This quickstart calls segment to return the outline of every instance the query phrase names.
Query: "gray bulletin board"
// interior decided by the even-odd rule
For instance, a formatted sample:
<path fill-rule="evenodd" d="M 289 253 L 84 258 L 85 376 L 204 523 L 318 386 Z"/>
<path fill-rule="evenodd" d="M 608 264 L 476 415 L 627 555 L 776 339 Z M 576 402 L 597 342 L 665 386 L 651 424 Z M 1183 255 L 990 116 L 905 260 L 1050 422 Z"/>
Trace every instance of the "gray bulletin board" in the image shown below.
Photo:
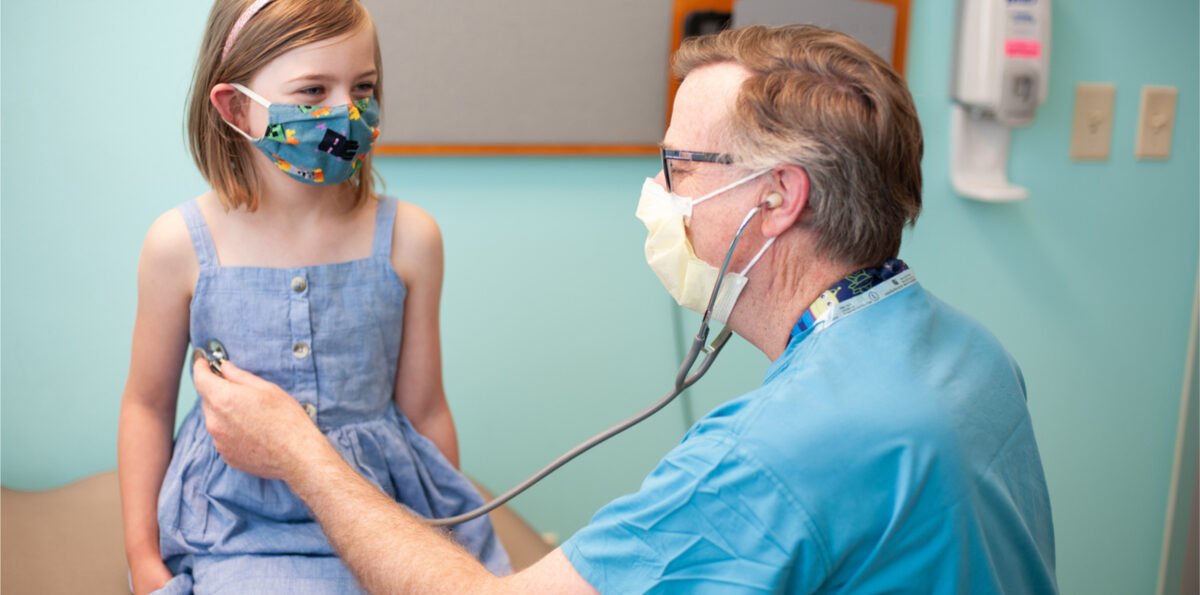
<path fill-rule="evenodd" d="M 664 131 L 677 82 L 669 78 L 668 65 L 688 17 L 708 11 L 732 16 L 733 25 L 809 22 L 840 30 L 859 38 L 886 58 L 903 74 L 910 0 L 362 0 L 376 23 L 384 63 L 382 132 L 376 151 L 382 154 L 556 154 L 569 153 L 652 154 Z"/>
<path fill-rule="evenodd" d="M 752 24 L 775 26 L 796 23 L 808 23 L 842 32 L 857 39 L 891 64 L 895 65 L 894 54 L 900 8 L 896 5 L 884 2 L 859 0 L 739 0 L 734 7 L 732 27 L 737 28 Z"/>
<path fill-rule="evenodd" d="M 376 24 L 384 62 L 381 152 L 434 153 L 508 146 L 549 147 L 604 146 L 655 146 L 665 129 L 667 63 L 671 48 L 672 0 L 363 0 Z"/>

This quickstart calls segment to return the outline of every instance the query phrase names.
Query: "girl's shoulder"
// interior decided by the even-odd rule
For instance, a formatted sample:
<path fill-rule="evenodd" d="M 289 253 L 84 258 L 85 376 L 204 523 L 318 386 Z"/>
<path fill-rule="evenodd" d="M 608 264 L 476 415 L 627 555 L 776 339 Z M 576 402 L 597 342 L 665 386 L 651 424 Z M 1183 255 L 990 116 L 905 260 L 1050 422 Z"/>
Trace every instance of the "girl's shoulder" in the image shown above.
<path fill-rule="evenodd" d="M 434 249 L 440 250 L 442 242 L 440 229 L 435 219 L 426 211 L 420 207 L 400 200 L 396 200 L 396 211 L 393 232 L 393 256 L 409 253 L 424 253 Z"/>
<path fill-rule="evenodd" d="M 436 268 L 440 272 L 443 255 L 442 239 L 440 229 L 435 219 L 421 207 L 396 199 L 396 210 L 392 233 L 391 261 L 403 279 L 406 272 L 412 274 L 418 271 Z"/>
<path fill-rule="evenodd" d="M 153 221 L 148 229 L 143 247 L 143 253 L 148 251 L 164 255 L 173 255 L 190 254 L 194 256 L 194 252 L 186 217 L 179 207 L 168 209 Z"/>
<path fill-rule="evenodd" d="M 199 270 L 199 261 L 186 218 L 180 208 L 173 208 L 161 214 L 152 222 L 147 231 L 142 247 L 140 267 L 143 271 L 169 284 L 173 281 L 178 281 L 181 287 L 190 288 Z M 197 204 L 204 199 L 203 195 L 197 198 Z"/>

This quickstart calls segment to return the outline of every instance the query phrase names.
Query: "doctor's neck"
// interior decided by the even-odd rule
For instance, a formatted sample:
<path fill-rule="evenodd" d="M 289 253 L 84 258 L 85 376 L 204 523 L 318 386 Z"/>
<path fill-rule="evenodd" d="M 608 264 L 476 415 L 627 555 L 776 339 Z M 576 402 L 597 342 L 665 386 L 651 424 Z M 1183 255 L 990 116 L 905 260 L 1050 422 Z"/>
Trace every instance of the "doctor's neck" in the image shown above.
<path fill-rule="evenodd" d="M 792 230 L 779 238 L 775 247 L 764 256 L 760 276 L 754 275 L 730 317 L 730 328 L 761 351 L 772 361 L 778 359 L 787 347 L 793 327 L 800 317 L 824 291 L 847 275 L 864 267 L 841 263 L 817 256 L 810 236 Z"/>

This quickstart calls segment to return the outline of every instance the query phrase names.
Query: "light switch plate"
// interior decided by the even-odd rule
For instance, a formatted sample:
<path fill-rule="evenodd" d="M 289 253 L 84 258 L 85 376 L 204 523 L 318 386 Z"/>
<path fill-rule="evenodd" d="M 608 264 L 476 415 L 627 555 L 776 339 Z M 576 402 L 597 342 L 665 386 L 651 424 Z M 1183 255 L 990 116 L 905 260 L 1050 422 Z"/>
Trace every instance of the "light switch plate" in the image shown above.
<path fill-rule="evenodd" d="M 1135 155 L 1138 160 L 1155 159 L 1169 159 L 1177 96 L 1177 88 L 1170 86 L 1143 85 L 1142 90 Z"/>
<path fill-rule="evenodd" d="M 1076 90 L 1070 157 L 1074 160 L 1108 160 L 1110 154 L 1116 86 L 1110 83 L 1077 83 Z"/>

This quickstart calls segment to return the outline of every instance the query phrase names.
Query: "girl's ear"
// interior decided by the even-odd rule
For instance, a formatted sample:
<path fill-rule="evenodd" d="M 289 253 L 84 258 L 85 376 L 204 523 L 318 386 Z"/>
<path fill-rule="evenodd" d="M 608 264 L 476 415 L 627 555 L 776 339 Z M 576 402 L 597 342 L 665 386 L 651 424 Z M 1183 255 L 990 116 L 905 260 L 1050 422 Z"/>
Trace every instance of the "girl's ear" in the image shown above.
<path fill-rule="evenodd" d="M 210 93 L 210 101 L 223 119 L 245 133 L 248 128 L 248 120 L 245 108 L 246 102 L 241 100 L 241 93 L 234 87 L 227 83 L 219 83 L 213 87 Z"/>
<path fill-rule="evenodd" d="M 802 167 L 792 164 L 786 164 L 776 167 L 771 174 L 771 183 L 766 190 L 765 200 L 769 206 L 763 213 L 762 232 L 765 237 L 776 237 L 792 227 L 800 217 L 807 204 L 810 187 L 810 181 L 806 171 Z"/>

